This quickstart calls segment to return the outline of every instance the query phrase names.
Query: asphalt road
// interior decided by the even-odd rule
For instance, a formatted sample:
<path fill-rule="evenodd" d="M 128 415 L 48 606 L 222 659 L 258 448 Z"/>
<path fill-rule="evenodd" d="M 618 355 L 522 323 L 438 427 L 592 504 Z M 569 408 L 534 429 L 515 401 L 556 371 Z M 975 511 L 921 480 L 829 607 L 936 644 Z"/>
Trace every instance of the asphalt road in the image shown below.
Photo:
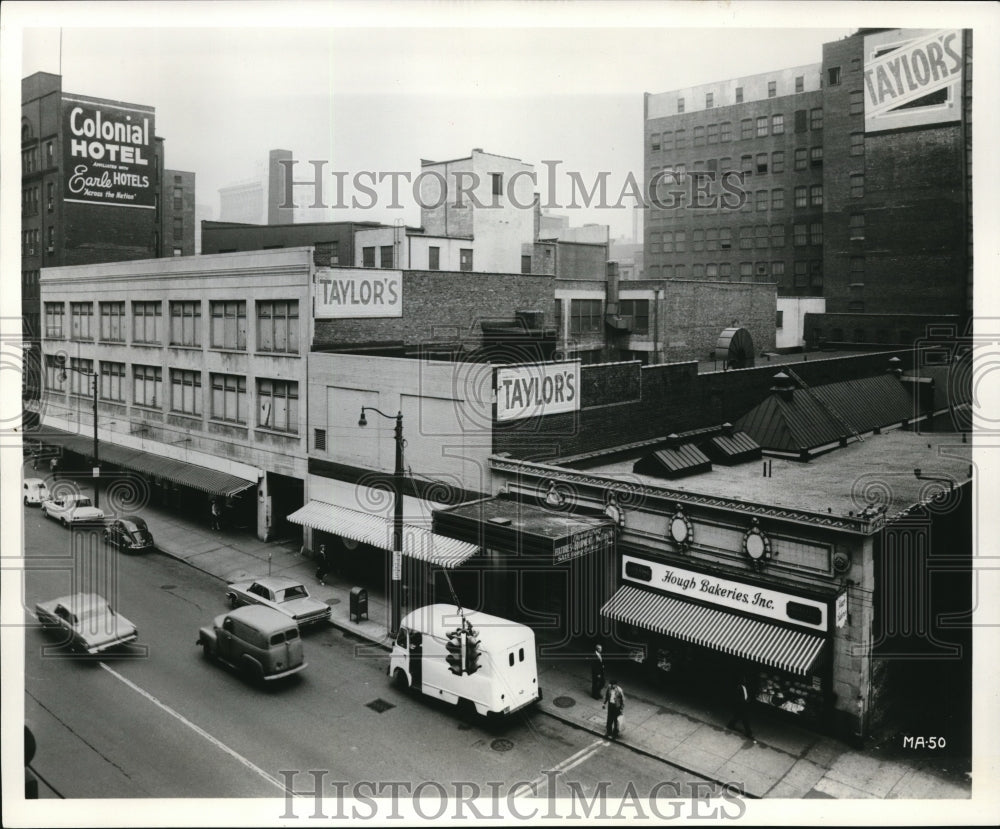
<path fill-rule="evenodd" d="M 592 798 L 601 791 L 610 799 L 632 796 L 662 800 L 690 793 L 707 794 L 710 786 L 700 778 L 531 710 L 498 724 L 460 716 L 453 707 L 390 687 L 385 674 L 387 654 L 329 625 L 303 634 L 308 669 L 280 685 L 261 687 L 204 658 L 195 644 L 198 628 L 227 609 L 222 582 L 159 553 L 124 555 L 107 550 L 84 530 L 67 530 L 26 506 L 24 519 L 28 570 L 25 581 L 26 715 L 39 745 L 32 766 L 44 780 L 42 795 L 68 798 L 283 797 L 288 782 L 298 791 L 311 792 L 319 779 L 324 787 L 324 814 L 336 816 L 336 805 L 328 799 L 339 789 L 347 796 L 389 797 L 393 792 L 454 799 L 469 796 L 497 797 L 524 815 L 533 813 L 526 796 Z M 34 626 L 29 612 L 35 603 L 82 589 L 94 589 L 139 627 L 139 643 L 98 658 L 71 657 L 59 652 L 56 638 Z M 317 803 L 311 794 L 294 801 L 299 816 L 309 817 Z"/>

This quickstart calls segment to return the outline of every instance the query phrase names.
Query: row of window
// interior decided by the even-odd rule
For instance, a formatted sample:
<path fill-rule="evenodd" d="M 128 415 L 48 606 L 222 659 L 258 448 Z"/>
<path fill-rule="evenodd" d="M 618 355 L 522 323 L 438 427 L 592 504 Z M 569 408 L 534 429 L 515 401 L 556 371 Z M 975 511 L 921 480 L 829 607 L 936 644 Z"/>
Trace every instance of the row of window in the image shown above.
<path fill-rule="evenodd" d="M 22 188 L 22 216 L 38 215 L 39 211 L 40 188 L 38 186 Z M 55 201 L 54 194 L 54 184 L 50 181 L 46 187 L 46 208 L 48 212 L 53 212 Z"/>
<path fill-rule="evenodd" d="M 22 255 L 29 256 L 40 255 L 41 251 L 40 236 L 40 229 L 22 230 Z M 46 228 L 46 237 L 45 235 L 46 246 L 49 252 L 53 252 L 55 241 L 55 230 L 53 225 Z"/>
<path fill-rule="evenodd" d="M 257 414 L 255 420 L 256 427 L 294 434 L 298 433 L 298 382 L 258 377 L 256 383 Z M 219 373 L 209 373 L 209 417 L 214 420 L 244 425 L 248 424 L 247 376 Z M 45 384 L 50 390 L 84 396 L 92 394 L 93 359 L 71 358 L 68 372 L 54 355 L 46 355 Z M 199 417 L 204 413 L 202 371 L 171 368 L 169 372 L 169 391 L 168 410 L 174 413 Z M 160 366 L 132 364 L 131 404 L 138 406 L 157 409 L 163 409 L 163 370 Z M 124 362 L 99 361 L 98 394 L 100 399 L 112 403 L 126 403 L 128 390 L 126 386 L 127 368 Z"/>
<path fill-rule="evenodd" d="M 603 328 L 603 301 L 599 299 L 570 299 L 569 326 L 570 334 L 599 333 Z M 618 302 L 618 312 L 620 316 L 632 318 L 632 334 L 646 334 L 649 330 L 649 299 L 623 299 Z M 555 300 L 557 330 L 562 330 L 563 300 Z"/>
<path fill-rule="evenodd" d="M 736 230 L 739 249 L 768 248 L 784 248 L 786 233 L 784 224 L 744 226 L 737 228 L 718 228 L 694 229 L 691 234 L 691 248 L 693 252 L 724 250 L 733 250 L 733 237 Z M 650 253 L 687 253 L 688 231 L 679 231 L 650 232 Z M 793 224 L 793 242 L 794 246 L 819 245 L 823 244 L 823 222 Z"/>
<path fill-rule="evenodd" d="M 201 347 L 203 343 L 202 300 L 169 301 L 169 332 L 163 330 L 163 301 L 135 301 L 131 303 L 131 341 L 138 344 L 161 345 L 165 339 L 170 346 Z M 257 300 L 256 305 L 256 352 L 299 353 L 298 300 Z M 99 319 L 95 321 L 94 302 L 70 302 L 68 335 L 72 340 L 93 341 L 96 335 L 100 341 L 125 343 L 128 329 L 125 301 L 98 302 Z M 247 349 L 246 300 L 209 301 L 209 345 L 213 348 L 243 351 Z M 61 338 L 66 336 L 65 302 L 45 302 L 45 337 Z"/>
<path fill-rule="evenodd" d="M 699 263 L 690 266 L 690 274 L 687 265 L 650 265 L 650 278 L 697 279 L 701 278 L 727 280 L 732 279 L 736 274 L 740 281 L 749 281 L 776 282 L 782 285 L 792 284 L 796 287 L 815 286 L 822 286 L 822 260 L 794 260 L 792 269 L 793 283 L 786 283 L 786 263 L 782 261 Z"/>
<path fill-rule="evenodd" d="M 691 173 L 703 172 L 720 173 L 737 170 L 747 175 L 780 174 L 786 171 L 786 154 L 784 150 L 741 155 L 738 166 L 734 162 L 733 157 L 722 157 L 718 159 L 696 160 L 691 163 Z M 797 171 L 822 167 L 823 159 L 823 147 L 797 147 L 793 154 L 793 169 Z M 667 181 L 688 175 L 688 165 L 684 161 L 675 164 L 653 165 L 649 168 L 651 178 L 661 171 L 676 174 L 667 177 Z"/>
<path fill-rule="evenodd" d="M 362 248 L 362 266 L 368 268 L 376 268 L 376 249 L 378 252 L 378 267 L 385 268 L 395 268 L 394 246 L 389 245 L 380 247 L 368 246 Z M 428 270 L 441 270 L 441 246 L 428 246 Z M 459 249 L 459 270 L 472 272 L 473 268 L 473 249 Z M 496 176 L 501 174 L 490 174 Z"/>

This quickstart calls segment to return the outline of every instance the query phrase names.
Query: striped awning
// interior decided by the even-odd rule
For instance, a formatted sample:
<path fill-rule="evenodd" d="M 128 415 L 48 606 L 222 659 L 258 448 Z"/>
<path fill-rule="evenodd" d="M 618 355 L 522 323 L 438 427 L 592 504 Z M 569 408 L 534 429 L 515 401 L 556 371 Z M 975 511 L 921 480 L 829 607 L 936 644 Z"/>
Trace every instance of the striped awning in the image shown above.
<path fill-rule="evenodd" d="M 346 538 L 386 550 L 391 550 L 393 546 L 393 521 L 387 518 L 319 501 L 313 500 L 286 518 L 290 522 Z M 422 528 L 404 524 L 402 554 L 411 558 L 447 568 L 459 566 L 479 551 L 479 547 L 471 543 L 436 534 Z"/>
<path fill-rule="evenodd" d="M 257 484 L 256 479 L 250 480 L 228 473 L 144 451 L 99 440 L 98 445 L 99 458 L 102 464 L 109 464 L 166 480 L 212 495 L 231 497 Z M 60 446 L 72 452 L 89 457 L 93 456 L 93 439 L 82 435 L 70 433 L 46 426 L 38 438 L 42 443 Z"/>
<path fill-rule="evenodd" d="M 785 671 L 801 675 L 807 675 L 826 641 L 822 635 L 786 628 L 762 620 L 739 616 L 725 610 L 698 605 L 684 600 L 626 585 L 620 588 L 601 608 L 601 614 L 616 621 L 625 622 L 665 635 Z"/>

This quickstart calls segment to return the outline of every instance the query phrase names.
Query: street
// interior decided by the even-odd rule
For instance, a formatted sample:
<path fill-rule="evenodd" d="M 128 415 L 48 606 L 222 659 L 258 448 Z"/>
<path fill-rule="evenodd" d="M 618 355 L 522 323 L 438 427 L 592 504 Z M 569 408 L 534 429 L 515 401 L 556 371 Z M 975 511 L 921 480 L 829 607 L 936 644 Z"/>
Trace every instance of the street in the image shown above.
<path fill-rule="evenodd" d="M 512 788 L 544 798 L 555 785 L 558 795 L 592 798 L 604 782 L 606 797 L 621 798 L 628 782 L 643 799 L 661 783 L 661 798 L 688 794 L 701 778 L 531 710 L 498 724 L 462 718 L 454 708 L 391 688 L 385 674 L 387 654 L 330 625 L 303 633 L 308 669 L 276 686 L 259 687 L 204 657 L 195 643 L 199 627 L 227 609 L 222 582 L 158 552 L 128 556 L 105 549 L 98 536 L 80 528 L 69 531 L 43 517 L 37 508 L 25 507 L 25 544 L 29 567 L 26 576 L 26 714 L 39 746 L 32 766 L 43 780 L 42 795 L 70 798 L 117 797 L 282 797 L 287 781 L 311 800 L 316 778 L 331 792 L 335 783 L 347 784 L 346 795 L 365 781 L 380 789 L 363 789 L 368 796 L 387 796 L 396 783 L 404 795 L 422 781 L 436 781 L 451 795 L 463 782 L 505 799 Z M 30 611 L 36 602 L 84 589 L 98 591 L 139 628 L 138 642 L 99 657 L 81 658 L 58 653 L 58 638 L 34 626 Z M 713 790 L 702 782 L 701 797 Z"/>

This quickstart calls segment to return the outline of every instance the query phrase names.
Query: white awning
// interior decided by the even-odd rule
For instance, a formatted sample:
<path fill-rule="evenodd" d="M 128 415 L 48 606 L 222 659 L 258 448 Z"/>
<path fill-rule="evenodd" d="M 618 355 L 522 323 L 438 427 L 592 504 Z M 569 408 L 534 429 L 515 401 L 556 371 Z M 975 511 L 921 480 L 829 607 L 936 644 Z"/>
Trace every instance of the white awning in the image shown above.
<path fill-rule="evenodd" d="M 287 521 L 387 550 L 393 550 L 393 520 L 320 501 L 313 500 L 295 512 L 287 516 Z M 479 551 L 479 547 L 471 543 L 435 534 L 423 528 L 403 524 L 402 554 L 411 558 L 447 568 L 459 566 Z"/>

